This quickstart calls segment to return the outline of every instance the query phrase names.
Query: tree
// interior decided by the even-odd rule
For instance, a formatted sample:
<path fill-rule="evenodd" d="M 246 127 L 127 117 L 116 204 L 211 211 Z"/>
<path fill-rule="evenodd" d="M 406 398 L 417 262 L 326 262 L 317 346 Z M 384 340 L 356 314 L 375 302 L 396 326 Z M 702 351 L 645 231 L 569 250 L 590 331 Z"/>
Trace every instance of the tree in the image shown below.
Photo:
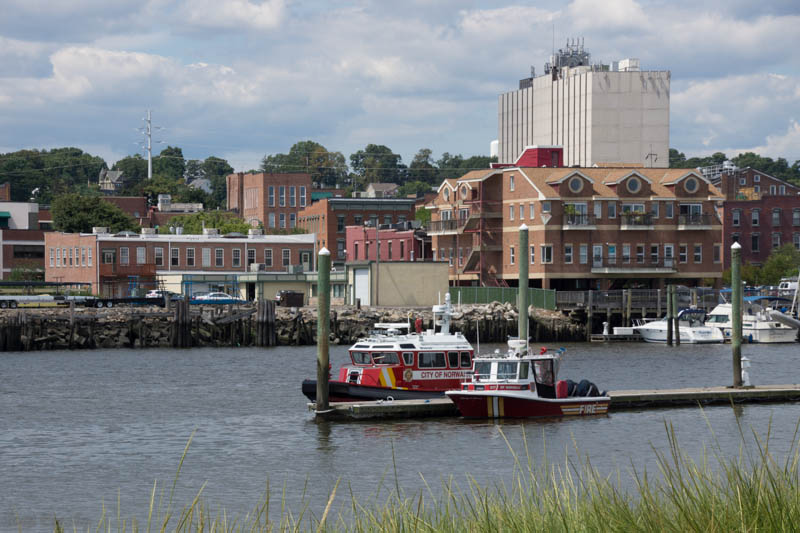
<path fill-rule="evenodd" d="M 185 172 L 185 162 L 181 148 L 169 146 L 153 159 L 153 176 L 159 175 L 178 180 L 182 180 Z"/>
<path fill-rule="evenodd" d="M 429 148 L 424 148 L 419 150 L 412 160 L 408 169 L 407 178 L 409 182 L 425 182 L 431 184 L 439 181 L 438 175 L 438 171 L 431 156 L 432 152 Z"/>
<path fill-rule="evenodd" d="M 402 184 L 406 175 L 406 167 L 402 163 L 401 156 L 392 152 L 388 147 L 381 145 L 368 144 L 366 148 L 350 155 L 351 167 L 358 182 L 364 187 L 370 183 L 391 183 Z"/>
<path fill-rule="evenodd" d="M 83 195 L 78 193 L 62 194 L 54 199 L 51 206 L 54 227 L 57 231 L 76 233 L 86 233 L 91 232 L 93 227 L 106 227 L 114 233 L 126 230 L 139 231 L 140 228 L 136 221 L 117 206 L 103 200 L 99 197 Z"/>
<path fill-rule="evenodd" d="M 398 188 L 398 195 L 401 197 L 406 197 L 410 195 L 417 197 L 423 196 L 426 193 L 432 191 L 432 186 L 428 183 L 421 181 L 409 181 Z"/>
<path fill-rule="evenodd" d="M 261 171 L 271 173 L 306 173 L 310 174 L 312 182 L 331 187 L 344 184 L 347 178 L 347 166 L 344 156 L 339 152 L 330 152 L 321 144 L 309 140 L 295 143 L 291 148 L 288 154 L 277 154 L 266 156 L 262 159 Z"/>
<path fill-rule="evenodd" d="M 204 169 L 201 161 L 192 159 L 186 162 L 183 178 L 188 183 L 196 179 L 200 179 L 205 177 Z"/>
<path fill-rule="evenodd" d="M 681 152 L 673 148 L 669 148 L 669 168 L 686 168 L 683 166 L 686 160 L 686 156 Z"/>
<path fill-rule="evenodd" d="M 426 226 L 430 223 L 431 219 L 431 211 L 424 207 L 423 207 L 416 210 L 415 215 L 415 220 L 419 221 L 422 225 Z"/>
<path fill-rule="evenodd" d="M 798 273 L 798 267 L 800 267 L 800 250 L 798 250 L 791 244 L 786 244 L 778 248 L 773 250 L 761 269 L 761 283 L 768 285 L 777 285 L 782 277 L 796 276 Z"/>
<path fill-rule="evenodd" d="M 138 181 L 147 177 L 147 161 L 139 154 L 134 154 L 136 155 L 126 157 L 116 162 L 112 168 L 112 170 L 122 171 L 126 180 L 131 180 Z"/>
<path fill-rule="evenodd" d="M 219 207 L 226 208 L 227 188 L 226 177 L 234 172 L 233 168 L 226 160 L 213 156 L 209 156 L 203 162 L 203 171 L 206 177 L 211 183 L 212 192 L 208 207 L 213 208 Z"/>
<path fill-rule="evenodd" d="M 187 187 L 176 179 L 160 175 L 152 178 L 141 183 L 138 193 L 148 197 L 148 202 L 154 206 L 157 202 L 159 194 L 168 194 L 176 198 L 181 189 Z"/>
<path fill-rule="evenodd" d="M 29 261 L 18 262 L 11 270 L 8 277 L 8 280 L 13 281 L 44 281 L 44 272 L 41 267 L 33 260 L 27 260 Z"/>
<path fill-rule="evenodd" d="M 203 228 L 216 228 L 220 234 L 225 234 L 233 232 L 237 232 L 247 234 L 248 230 L 252 227 L 232 213 L 224 211 L 206 211 L 203 212 L 173 217 L 168 223 L 170 224 L 159 227 L 159 233 L 166 234 L 170 233 L 170 227 L 182 227 L 185 234 L 202 234 Z"/>

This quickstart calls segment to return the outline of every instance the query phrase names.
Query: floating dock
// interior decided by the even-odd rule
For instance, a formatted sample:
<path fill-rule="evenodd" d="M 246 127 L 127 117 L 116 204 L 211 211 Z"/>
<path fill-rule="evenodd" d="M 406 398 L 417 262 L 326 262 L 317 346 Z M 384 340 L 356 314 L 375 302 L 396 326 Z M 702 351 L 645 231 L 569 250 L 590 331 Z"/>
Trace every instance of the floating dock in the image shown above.
<path fill-rule="evenodd" d="M 790 402 L 800 400 L 800 385 L 767 385 L 737 388 L 727 387 L 717 387 L 612 391 L 607 392 L 611 399 L 609 411 L 612 415 L 616 411 L 632 409 L 678 407 L 698 405 L 767 402 Z M 324 412 L 316 412 L 316 404 L 308 403 L 308 409 L 319 417 L 327 419 L 380 419 L 403 418 L 447 417 L 460 416 L 456 406 L 447 397 L 423 400 L 367 401 L 363 402 L 341 402 L 331 403 L 330 409 Z"/>
<path fill-rule="evenodd" d="M 591 342 L 643 342 L 643 339 L 639 333 L 635 333 L 633 334 L 592 334 L 590 338 Z"/>

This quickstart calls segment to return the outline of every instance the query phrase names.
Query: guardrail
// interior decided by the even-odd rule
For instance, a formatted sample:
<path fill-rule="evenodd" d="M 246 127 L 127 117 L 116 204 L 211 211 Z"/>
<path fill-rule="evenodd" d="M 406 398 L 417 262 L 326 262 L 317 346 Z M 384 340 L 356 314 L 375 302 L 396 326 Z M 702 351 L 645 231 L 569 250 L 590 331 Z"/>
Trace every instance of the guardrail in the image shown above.
<path fill-rule="evenodd" d="M 678 224 L 686 226 L 710 226 L 712 223 L 712 218 L 710 214 L 682 214 L 678 216 Z"/>

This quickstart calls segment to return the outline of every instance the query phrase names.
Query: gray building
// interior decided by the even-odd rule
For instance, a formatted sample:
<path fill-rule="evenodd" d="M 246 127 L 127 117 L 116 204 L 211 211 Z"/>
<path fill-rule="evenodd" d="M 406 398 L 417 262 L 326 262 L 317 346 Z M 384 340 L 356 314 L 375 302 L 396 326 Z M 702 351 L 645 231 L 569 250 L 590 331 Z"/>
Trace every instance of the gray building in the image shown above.
<path fill-rule="evenodd" d="M 531 77 L 519 81 L 519 89 L 499 95 L 498 103 L 498 163 L 513 163 L 526 147 L 535 145 L 562 146 L 564 150 L 564 165 L 587 167 L 597 164 L 621 163 L 647 167 L 668 167 L 670 71 L 640 71 L 638 59 L 626 59 L 607 65 L 590 63 L 590 54 L 576 41 L 559 50 L 545 66 L 543 75 L 536 76 L 532 68 Z"/>

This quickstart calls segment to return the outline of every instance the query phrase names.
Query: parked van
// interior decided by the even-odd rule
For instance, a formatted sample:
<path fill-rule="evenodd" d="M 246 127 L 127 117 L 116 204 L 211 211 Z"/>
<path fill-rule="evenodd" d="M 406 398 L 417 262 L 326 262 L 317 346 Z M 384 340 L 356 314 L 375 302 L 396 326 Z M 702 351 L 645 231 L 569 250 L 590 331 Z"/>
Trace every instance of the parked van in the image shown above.
<path fill-rule="evenodd" d="M 778 295 L 784 297 L 793 297 L 796 290 L 798 286 L 798 282 L 797 278 L 782 278 L 779 284 L 778 289 Z"/>

